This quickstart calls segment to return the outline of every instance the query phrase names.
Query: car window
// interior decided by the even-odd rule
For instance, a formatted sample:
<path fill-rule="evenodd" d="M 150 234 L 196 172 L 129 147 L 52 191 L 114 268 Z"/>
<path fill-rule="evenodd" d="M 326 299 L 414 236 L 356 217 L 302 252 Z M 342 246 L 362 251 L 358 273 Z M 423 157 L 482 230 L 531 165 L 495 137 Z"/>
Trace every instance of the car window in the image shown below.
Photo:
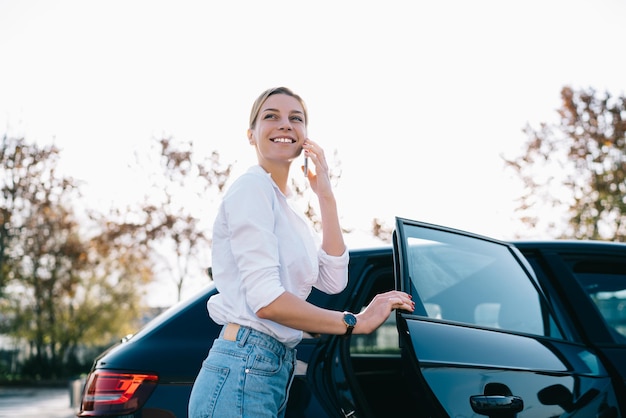
<path fill-rule="evenodd" d="M 350 350 L 351 354 L 381 354 L 385 355 L 394 354 L 400 354 L 398 332 L 396 326 L 396 317 L 393 312 L 382 325 L 370 334 L 356 334 L 351 337 L 350 346 Z"/>
<path fill-rule="evenodd" d="M 626 261 L 622 257 L 601 255 L 596 257 L 566 254 L 562 256 L 565 262 L 570 266 L 575 277 L 585 291 L 596 305 L 610 329 L 615 333 L 616 340 L 622 343 L 626 342 Z"/>
<path fill-rule="evenodd" d="M 392 312 L 386 321 L 378 328 L 373 332 L 369 334 L 353 334 L 350 343 L 350 350 L 351 354 L 377 355 L 399 355 L 400 353 L 398 333 L 396 325 L 396 317 L 395 312 Z M 382 271 L 370 272 L 368 276 L 368 285 L 366 289 L 367 295 L 360 310 L 362 311 L 378 293 L 382 293 L 394 289 L 394 278 L 392 269 L 389 268 Z"/>
<path fill-rule="evenodd" d="M 405 227 L 408 270 L 414 300 L 421 303 L 421 310 L 416 308 L 416 314 L 435 319 L 544 336 L 561 337 L 539 292 L 526 272 L 508 247 L 500 243 L 468 236 L 415 226 Z"/>

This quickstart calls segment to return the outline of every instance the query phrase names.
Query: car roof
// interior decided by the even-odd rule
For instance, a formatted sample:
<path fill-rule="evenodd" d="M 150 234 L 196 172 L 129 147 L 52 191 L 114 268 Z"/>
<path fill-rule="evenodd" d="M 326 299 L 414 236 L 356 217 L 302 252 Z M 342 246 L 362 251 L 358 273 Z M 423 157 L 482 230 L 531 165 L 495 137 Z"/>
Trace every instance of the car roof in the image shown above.
<path fill-rule="evenodd" d="M 622 242 L 596 240 L 556 239 L 535 239 L 531 240 L 525 239 L 518 239 L 505 241 L 518 247 L 529 248 L 553 248 L 557 247 L 563 249 L 596 249 L 600 250 L 604 248 L 622 249 L 626 250 L 626 243 Z M 353 248 L 348 251 L 355 254 L 385 254 L 392 250 L 391 245 L 382 245 L 384 246 L 372 247 Z"/>
<path fill-rule="evenodd" d="M 599 250 L 606 249 L 615 249 L 626 250 L 626 243 L 610 241 L 590 240 L 558 239 L 546 240 L 518 240 L 508 241 L 517 247 L 522 248 L 550 248 L 571 249 L 584 249 L 588 250 L 593 249 Z"/>
<path fill-rule="evenodd" d="M 392 249 L 391 245 L 387 245 L 389 246 L 367 247 L 353 248 L 349 249 L 349 254 L 366 254 L 371 255 L 384 254 L 388 254 Z"/>

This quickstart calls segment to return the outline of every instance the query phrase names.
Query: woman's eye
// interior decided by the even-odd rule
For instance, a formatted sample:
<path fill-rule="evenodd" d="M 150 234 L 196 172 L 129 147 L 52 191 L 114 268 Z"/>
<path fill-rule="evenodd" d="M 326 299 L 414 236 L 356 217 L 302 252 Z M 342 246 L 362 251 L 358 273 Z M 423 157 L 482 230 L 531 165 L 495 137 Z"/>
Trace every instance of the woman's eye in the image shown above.
<path fill-rule="evenodd" d="M 271 119 L 276 118 L 276 115 L 274 114 L 267 114 L 265 115 L 264 115 L 263 119 Z"/>
<path fill-rule="evenodd" d="M 294 116 L 290 119 L 298 122 L 303 122 L 303 118 L 299 116 Z"/>

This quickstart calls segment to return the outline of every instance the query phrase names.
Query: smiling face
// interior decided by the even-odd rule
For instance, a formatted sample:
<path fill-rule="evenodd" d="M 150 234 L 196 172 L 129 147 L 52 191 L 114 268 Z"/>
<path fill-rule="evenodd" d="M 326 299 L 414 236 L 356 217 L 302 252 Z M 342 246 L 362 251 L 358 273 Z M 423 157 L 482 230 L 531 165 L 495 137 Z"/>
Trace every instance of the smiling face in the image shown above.
<path fill-rule="evenodd" d="M 273 166 L 285 164 L 289 165 L 302 152 L 302 145 L 306 138 L 306 132 L 305 113 L 302 105 L 297 98 L 284 94 L 275 94 L 268 97 L 261 105 L 255 125 L 247 131 L 250 143 L 256 147 L 259 164 L 267 170 Z"/>

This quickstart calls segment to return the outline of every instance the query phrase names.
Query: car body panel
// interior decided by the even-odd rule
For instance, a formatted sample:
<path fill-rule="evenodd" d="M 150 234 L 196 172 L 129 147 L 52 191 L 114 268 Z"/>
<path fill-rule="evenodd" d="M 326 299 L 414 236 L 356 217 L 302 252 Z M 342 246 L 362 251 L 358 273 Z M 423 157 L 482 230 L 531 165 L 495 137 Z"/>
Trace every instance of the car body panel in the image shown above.
<path fill-rule="evenodd" d="M 533 267 L 540 279 L 553 285 L 556 294 L 574 323 L 582 330 L 582 338 L 588 346 L 592 346 L 603 357 L 615 380 L 615 387 L 622 411 L 626 409 L 626 244 L 620 243 L 572 241 L 513 242 Z"/>
<path fill-rule="evenodd" d="M 470 403 L 471 396 L 485 395 L 489 387 L 498 387 L 502 392 L 496 393 L 501 396 L 507 394 L 517 396 L 523 401 L 524 411 L 517 416 L 560 416 L 567 412 L 575 412 L 583 416 L 595 416 L 617 405 L 608 374 L 594 354 L 577 345 L 567 345 L 552 341 L 539 342 L 535 338 L 453 325 L 407 319 L 407 325 L 415 357 L 412 362 L 418 361 L 420 372 L 437 398 L 444 404 L 447 414 L 451 416 L 471 416 L 473 412 Z M 576 408 L 558 404 L 562 398 L 570 398 Z M 550 394 L 560 387 L 559 397 Z"/>

